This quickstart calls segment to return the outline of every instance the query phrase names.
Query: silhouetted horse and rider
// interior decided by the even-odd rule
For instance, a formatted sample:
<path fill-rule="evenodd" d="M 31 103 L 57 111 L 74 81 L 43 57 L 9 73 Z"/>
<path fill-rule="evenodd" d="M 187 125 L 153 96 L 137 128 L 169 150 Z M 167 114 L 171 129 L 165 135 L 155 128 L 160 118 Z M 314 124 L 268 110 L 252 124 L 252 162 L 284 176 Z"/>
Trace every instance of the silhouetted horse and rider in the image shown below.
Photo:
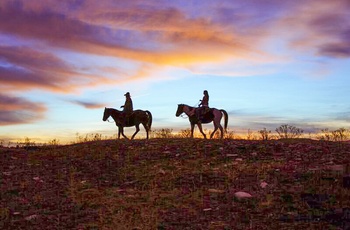
<path fill-rule="evenodd" d="M 124 127 L 130 127 L 135 126 L 137 131 L 133 134 L 131 138 L 132 140 L 140 130 L 139 125 L 142 124 L 146 131 L 146 138 L 149 139 L 149 131 L 151 130 L 152 120 L 152 115 L 150 111 L 146 110 L 133 110 L 133 105 L 129 91 L 124 95 L 126 98 L 125 104 L 120 108 L 123 108 L 123 112 L 113 108 L 105 108 L 103 117 L 103 121 L 106 121 L 110 116 L 114 119 L 115 123 L 118 128 L 118 140 L 121 134 L 124 138 L 128 139 L 124 134 Z"/>
<path fill-rule="evenodd" d="M 221 132 L 221 140 L 224 135 L 224 131 L 228 130 L 227 129 L 228 121 L 228 115 L 226 111 L 222 109 L 209 108 L 209 95 L 207 90 L 204 90 L 203 94 L 204 94 L 203 98 L 200 102 L 199 107 L 194 107 L 183 104 L 179 104 L 176 113 L 177 117 L 184 113 L 188 116 L 191 126 L 191 135 L 192 139 L 195 125 L 197 125 L 204 138 L 206 138 L 206 136 L 202 129 L 202 124 L 211 123 L 212 121 L 214 125 L 214 129 L 210 136 L 211 139 L 219 128 Z M 124 134 L 124 127 L 130 127 L 135 126 L 136 130 L 130 139 L 133 139 L 140 129 L 139 126 L 141 123 L 144 127 L 147 135 L 147 140 L 149 137 L 149 133 L 151 129 L 152 121 L 152 114 L 147 110 L 133 110 L 133 105 L 129 91 L 124 95 L 126 98 L 125 104 L 120 108 L 123 108 L 123 112 L 113 108 L 105 108 L 103 117 L 103 121 L 106 121 L 110 116 L 114 119 L 115 123 L 118 128 L 118 140 L 121 134 L 126 140 L 127 138 Z M 224 118 L 224 129 L 220 123 L 223 116 Z"/>
<path fill-rule="evenodd" d="M 204 138 L 206 138 L 206 136 L 202 129 L 202 124 L 205 124 L 213 122 L 214 124 L 214 129 L 210 136 L 211 139 L 219 128 L 221 132 L 221 140 L 223 137 L 224 133 L 224 129 L 226 133 L 228 122 L 228 115 L 226 111 L 222 109 L 209 108 L 209 95 L 207 90 L 204 90 L 203 94 L 204 94 L 203 98 L 200 103 L 198 107 L 194 107 L 184 104 L 179 104 L 176 113 L 177 117 L 184 113 L 188 116 L 191 126 L 191 135 L 192 139 L 195 125 L 197 125 Z M 222 127 L 220 123 L 223 116 L 224 116 L 224 128 Z"/>

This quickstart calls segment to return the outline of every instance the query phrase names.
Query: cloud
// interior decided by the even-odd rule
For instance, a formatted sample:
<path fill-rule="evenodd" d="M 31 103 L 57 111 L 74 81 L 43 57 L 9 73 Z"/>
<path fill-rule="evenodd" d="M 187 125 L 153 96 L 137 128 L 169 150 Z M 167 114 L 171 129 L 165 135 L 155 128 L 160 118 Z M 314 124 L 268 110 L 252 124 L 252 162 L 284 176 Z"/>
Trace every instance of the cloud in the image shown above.
<path fill-rule="evenodd" d="M 295 5 L 294 9 L 289 11 L 276 22 L 273 29 L 282 33 L 282 38 L 287 39 L 290 47 L 304 52 L 308 51 L 317 56 L 327 56 L 335 58 L 342 58 L 350 56 L 349 50 L 350 44 L 349 40 L 350 36 L 349 28 L 350 24 L 350 3 L 346 0 L 339 0 L 331 1 L 323 0 L 317 1 L 313 0 L 309 0 L 304 3 L 306 4 Z"/>
<path fill-rule="evenodd" d="M 31 123 L 44 119 L 44 115 L 47 109 L 42 103 L 37 103 L 18 97 L 7 96 L 0 93 L 0 126 L 11 125 Z"/>
<path fill-rule="evenodd" d="M 62 93 L 74 92 L 81 87 L 89 87 L 100 84 L 112 82 L 107 78 L 100 75 L 90 74 L 83 70 L 69 64 L 53 54 L 39 51 L 27 47 L 5 46 L 0 46 L 0 88 L 4 91 L 20 91 L 34 89 L 38 89 Z"/>
<path fill-rule="evenodd" d="M 319 49 L 319 53 L 322 55 L 326 56 L 342 58 L 349 58 L 350 56 L 350 42 L 345 41 L 347 42 L 339 43 L 332 43 L 324 45 Z M 350 40 L 350 36 L 349 39 L 349 41 Z"/>
<path fill-rule="evenodd" d="M 69 93 L 81 88 L 105 84 L 114 84 L 143 79 L 150 79 L 157 71 L 169 66 L 179 67 L 203 74 L 213 74 L 217 69 L 219 75 L 232 76 L 250 76 L 267 69 L 271 63 L 280 64 L 281 60 L 288 61 L 288 54 L 272 52 L 264 45 L 276 43 L 276 37 L 291 50 L 296 48 L 304 53 L 310 51 L 313 55 L 329 56 L 339 58 L 350 57 L 349 20 L 350 5 L 346 0 L 326 1 L 307 0 L 303 4 L 293 1 L 258 0 L 236 1 L 201 1 L 201 4 L 190 4 L 186 1 L 178 2 L 160 1 L 156 4 L 151 2 L 137 1 L 116 1 L 106 0 L 97 2 L 90 0 L 59 3 L 55 1 L 4 1 L 0 2 L 0 33 L 14 38 L 13 45 L 0 45 L 0 81 L 2 90 L 19 90 L 40 89 L 63 93 Z M 74 53 L 90 58 L 94 56 L 113 57 L 128 61 L 136 67 L 131 70 L 117 68 L 110 63 L 103 67 L 95 65 L 85 66 L 83 59 L 78 66 L 79 60 L 60 58 L 60 53 Z M 246 63 L 244 70 L 238 69 L 239 63 Z M 114 76 L 107 70 L 113 70 Z M 23 45 L 23 40 L 30 44 Z M 96 70 L 103 70 L 96 75 Z"/>
<path fill-rule="evenodd" d="M 97 109 L 105 107 L 105 104 L 93 102 L 91 101 L 75 100 L 69 100 L 69 102 L 70 102 L 77 105 L 82 106 L 88 109 Z"/>
<path fill-rule="evenodd" d="M 39 39 L 53 46 L 62 47 L 84 53 L 113 56 L 157 64 L 177 64 L 195 63 L 206 61 L 213 61 L 240 53 L 249 51 L 249 47 L 243 43 L 243 39 L 238 36 L 205 18 L 190 18 L 179 9 L 171 8 L 150 9 L 137 6 L 125 9 L 119 7 L 107 8 L 96 7 L 94 12 L 85 9 L 76 14 L 68 11 L 56 12 L 46 9 L 42 11 L 30 11 L 20 4 L 3 4 L 5 5 L 0 11 L 0 30 L 7 33 L 32 39 Z M 11 19 L 13 15 L 17 15 L 15 19 Z"/>

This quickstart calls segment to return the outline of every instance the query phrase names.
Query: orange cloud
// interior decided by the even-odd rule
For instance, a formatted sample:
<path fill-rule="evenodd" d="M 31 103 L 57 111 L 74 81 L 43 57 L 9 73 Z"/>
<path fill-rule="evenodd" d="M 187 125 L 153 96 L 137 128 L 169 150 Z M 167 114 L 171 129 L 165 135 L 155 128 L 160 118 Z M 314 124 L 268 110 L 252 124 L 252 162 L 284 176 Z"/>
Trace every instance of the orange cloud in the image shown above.
<path fill-rule="evenodd" d="M 189 69 L 206 69 L 201 66 L 208 64 L 235 65 L 235 60 L 242 60 L 246 63 L 258 61 L 263 64 L 276 60 L 276 54 L 268 54 L 263 45 L 267 43 L 272 44 L 278 40 L 283 40 L 289 48 L 299 48 L 303 51 L 310 49 L 317 55 L 340 57 L 348 57 L 350 53 L 349 34 L 348 27 L 340 24 L 350 18 L 347 12 L 349 5 L 346 0 L 327 1 L 309 0 L 304 4 L 298 4 L 293 1 L 272 1 L 249 0 L 242 2 L 203 1 L 196 7 L 178 2 L 159 1 L 157 4 L 143 1 L 118 1 L 106 0 L 97 2 L 90 0 L 59 3 L 51 0 L 45 4 L 41 1 L 5 1 L 0 2 L 0 32 L 18 39 L 19 47 L 14 40 L 12 45 L 1 45 L 0 50 L 0 81 L 2 90 L 19 90 L 36 88 L 64 93 L 74 91 L 82 87 L 92 87 L 103 84 L 115 84 L 129 80 L 150 78 L 154 72 L 164 67 L 171 66 Z M 84 55 L 97 55 L 107 57 L 117 57 L 131 62 L 136 69 L 121 69 L 108 65 L 104 67 L 90 65 L 89 69 L 102 70 L 100 74 L 93 74 L 67 62 L 58 57 L 57 50 L 61 52 L 67 51 Z M 30 42 L 24 45 L 19 42 L 24 40 Z M 116 73 L 111 78 L 111 73 Z"/>

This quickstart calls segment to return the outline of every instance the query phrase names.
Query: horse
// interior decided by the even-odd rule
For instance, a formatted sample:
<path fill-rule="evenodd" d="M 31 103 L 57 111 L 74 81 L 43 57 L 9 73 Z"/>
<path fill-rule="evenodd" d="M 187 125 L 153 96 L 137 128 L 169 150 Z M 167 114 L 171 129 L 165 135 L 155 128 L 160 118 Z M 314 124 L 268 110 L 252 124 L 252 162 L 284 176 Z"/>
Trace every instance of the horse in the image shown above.
<path fill-rule="evenodd" d="M 130 127 L 135 126 L 136 130 L 134 134 L 133 134 L 131 138 L 132 140 L 135 136 L 140 130 L 139 126 L 141 123 L 144 127 L 146 131 L 147 137 L 145 138 L 149 139 L 149 131 L 151 130 L 152 120 L 152 115 L 150 111 L 146 110 L 134 110 L 127 118 L 125 113 L 116 109 L 110 108 L 105 108 L 103 116 L 103 121 L 106 121 L 110 116 L 114 119 L 115 123 L 118 128 L 118 139 L 120 139 L 120 135 L 121 133 L 124 138 L 128 139 L 124 134 L 124 127 Z"/>
<path fill-rule="evenodd" d="M 218 129 L 220 129 L 221 133 L 221 139 L 223 138 L 223 134 L 224 132 L 223 128 L 220 123 L 223 116 L 224 114 L 224 124 L 225 132 L 227 131 L 228 119 L 228 115 L 226 111 L 222 109 L 210 108 L 208 112 L 204 114 L 203 118 L 199 119 L 196 115 L 196 110 L 199 108 L 189 106 L 185 104 L 178 104 L 178 107 L 176 113 L 176 117 L 178 117 L 183 113 L 184 113 L 188 116 L 191 126 L 191 138 L 193 138 L 193 133 L 195 125 L 197 125 L 200 131 L 206 140 L 206 136 L 202 129 L 202 124 L 209 123 L 213 122 L 214 126 L 214 131 L 211 133 L 210 138 L 212 138 L 217 130 Z"/>

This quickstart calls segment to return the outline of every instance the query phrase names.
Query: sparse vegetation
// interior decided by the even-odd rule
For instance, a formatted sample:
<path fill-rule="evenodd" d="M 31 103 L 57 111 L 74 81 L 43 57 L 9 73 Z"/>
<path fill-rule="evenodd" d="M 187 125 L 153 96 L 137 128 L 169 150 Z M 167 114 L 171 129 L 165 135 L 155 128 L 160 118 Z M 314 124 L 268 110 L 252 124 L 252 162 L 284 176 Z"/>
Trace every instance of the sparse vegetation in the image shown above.
<path fill-rule="evenodd" d="M 253 131 L 250 129 L 248 129 L 247 132 L 246 139 L 249 140 L 254 140 L 255 138 Z"/>
<path fill-rule="evenodd" d="M 21 140 L 17 141 L 16 145 L 17 147 L 21 147 L 28 148 L 36 146 L 35 141 L 32 141 L 30 138 L 26 137 L 25 136 L 24 140 Z"/>
<path fill-rule="evenodd" d="M 78 133 L 76 133 L 76 142 L 74 143 L 82 143 L 92 141 L 98 141 L 103 139 L 102 136 L 102 134 L 95 133 L 95 134 L 93 133 L 87 134 L 84 136 L 82 136 Z"/>
<path fill-rule="evenodd" d="M 276 131 L 281 139 L 287 139 L 300 137 L 302 135 L 303 131 L 301 128 L 298 128 L 294 126 L 286 124 L 284 124 L 277 128 L 276 127 Z"/>
<path fill-rule="evenodd" d="M 303 130 L 291 125 L 285 124 L 275 129 L 276 135 L 272 133 L 272 131 L 265 128 L 255 131 L 248 129 L 246 134 L 237 135 L 235 131 L 228 129 L 224 136 L 225 139 L 248 140 L 261 140 L 286 139 L 299 138 L 303 136 Z M 319 133 L 309 133 L 305 138 L 339 142 L 343 141 L 350 140 L 350 130 L 343 127 L 335 130 L 321 129 Z M 150 136 L 152 138 L 189 138 L 191 133 L 190 129 L 183 129 L 176 133 L 173 133 L 173 129 L 168 128 L 152 129 Z M 28 148 L 42 146 L 42 145 L 55 146 L 62 145 L 59 139 L 55 138 L 44 143 L 37 143 L 26 136 L 23 140 L 16 141 L 15 143 L 10 141 L 7 143 L 7 147 L 15 146 L 19 148 L 24 147 Z M 116 134 L 110 137 L 97 133 L 91 133 L 83 135 L 76 133 L 75 141 L 69 142 L 72 144 L 83 143 L 93 141 L 108 140 L 117 138 Z M 193 135 L 198 138 L 202 138 L 202 136 L 197 129 Z M 220 138 L 220 133 L 218 129 L 213 138 L 216 139 Z M 204 133 L 209 136 L 212 130 L 204 129 Z M 0 146 L 4 147 L 6 142 L 0 139 Z"/>
<path fill-rule="evenodd" d="M 49 145 L 56 146 L 60 145 L 60 141 L 57 139 L 53 139 L 49 141 L 48 144 Z"/>
<path fill-rule="evenodd" d="M 183 138 L 189 138 L 191 135 L 191 129 L 187 128 L 189 129 L 184 129 L 180 130 L 179 134 L 178 132 L 178 137 Z"/>
<path fill-rule="evenodd" d="M 332 141 L 342 141 L 349 140 L 350 136 L 350 129 L 340 128 L 336 130 L 323 129 L 321 130 L 321 134 L 319 134 L 317 135 L 319 140 Z"/>
<path fill-rule="evenodd" d="M 227 132 L 225 134 L 225 139 L 235 139 L 235 135 L 236 136 L 234 131 L 232 131 L 228 129 L 227 128 Z"/>
<path fill-rule="evenodd" d="M 156 138 L 171 138 L 175 136 L 172 133 L 173 129 L 167 128 L 163 128 L 161 129 L 155 129 L 151 131 L 151 137 Z"/>
<path fill-rule="evenodd" d="M 268 129 L 264 128 L 263 129 L 258 131 L 258 132 L 260 135 L 261 140 L 265 140 L 266 141 L 271 139 L 271 130 L 266 130 Z"/>

